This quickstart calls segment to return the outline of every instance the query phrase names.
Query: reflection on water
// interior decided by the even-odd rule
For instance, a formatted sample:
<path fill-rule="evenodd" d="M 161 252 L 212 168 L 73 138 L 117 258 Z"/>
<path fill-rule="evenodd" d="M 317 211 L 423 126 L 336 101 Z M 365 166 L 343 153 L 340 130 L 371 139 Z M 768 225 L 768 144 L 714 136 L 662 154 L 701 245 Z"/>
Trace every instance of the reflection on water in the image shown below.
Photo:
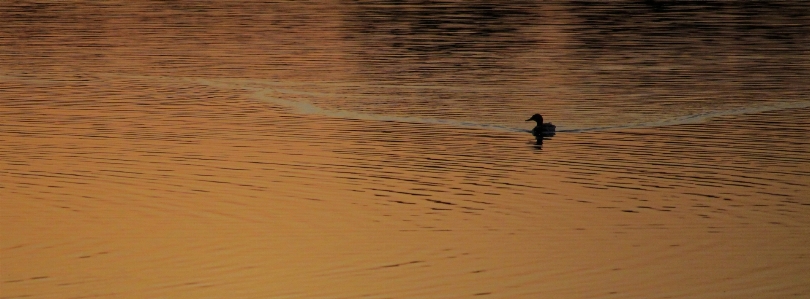
<path fill-rule="evenodd" d="M 156 1 L 125 5 L 16 4 L 3 15 L 8 25 L 0 28 L 8 38 L 7 53 L 15 57 L 6 66 L 24 72 L 43 67 L 97 72 L 226 78 L 249 78 L 272 83 L 279 98 L 315 106 L 317 112 L 334 116 L 361 114 L 385 120 L 404 119 L 419 122 L 467 122 L 522 129 L 520 116 L 528 111 L 541 111 L 565 130 L 659 125 L 702 115 L 807 103 L 805 78 L 810 77 L 807 49 L 810 8 L 802 2 L 775 1 L 730 3 L 726 1 L 677 2 L 612 2 L 594 1 L 559 2 L 513 1 L 507 4 L 484 1 L 404 1 L 246 2 L 223 4 Z M 55 42 L 80 51 L 53 48 Z"/>
<path fill-rule="evenodd" d="M 584 2 L 570 6 L 574 22 L 568 31 L 573 40 L 570 57 L 567 61 L 577 69 L 577 85 L 588 87 L 591 98 L 601 103 L 606 94 L 621 98 L 606 104 L 618 115 L 641 113 L 650 115 L 647 119 L 653 119 L 659 115 L 654 111 L 673 110 L 672 115 L 679 116 L 705 113 L 713 110 L 738 109 L 755 105 L 767 105 L 784 102 L 806 102 L 807 88 L 799 83 L 810 75 L 809 58 L 805 53 L 810 13 L 810 6 L 797 2 L 740 2 L 734 3 L 723 1 L 675 2 L 648 1 L 631 4 L 616 5 L 602 2 Z"/>
<path fill-rule="evenodd" d="M 532 52 L 539 44 L 542 38 L 533 31 L 541 22 L 539 5 L 533 1 L 516 1 L 506 6 L 487 1 L 441 2 L 427 4 L 422 1 L 353 1 L 347 6 L 344 28 L 347 40 L 358 43 L 358 47 L 351 53 L 359 56 L 358 75 L 385 80 L 397 84 L 414 82 L 457 85 L 462 81 L 496 84 L 504 78 L 496 73 L 514 73 L 520 66 L 511 58 L 521 52 Z"/>
<path fill-rule="evenodd" d="M 355 54 L 360 82 L 395 82 L 390 86 L 362 88 L 361 96 L 338 102 L 340 108 L 384 115 L 396 114 L 432 118 L 449 118 L 519 127 L 514 115 L 538 108 L 553 118 L 566 120 L 565 129 L 585 129 L 597 127 L 635 126 L 687 118 L 696 115 L 801 102 L 806 105 L 807 86 L 801 82 L 810 75 L 806 50 L 808 7 L 802 4 L 776 3 L 683 2 L 679 3 L 642 2 L 638 3 L 581 2 L 567 3 L 519 3 L 512 6 L 494 5 L 478 2 L 441 2 L 430 5 L 406 1 L 388 2 L 372 1 L 350 6 L 346 24 L 348 53 Z M 335 107 L 332 98 L 309 99 L 324 106 Z"/>
<path fill-rule="evenodd" d="M 415 1 L 231 2 L 149 1 L 134 3 L 31 3 L 20 0 L 0 12 L 0 90 L 0 266 L 1 297 L 160 297 L 417 298 L 488 296 L 506 298 L 807 297 L 810 262 L 807 246 L 810 209 L 810 103 L 808 99 L 808 6 L 800 2 L 567 2 Z M 533 134 L 526 116 L 538 112 L 559 127 L 554 134 Z"/>

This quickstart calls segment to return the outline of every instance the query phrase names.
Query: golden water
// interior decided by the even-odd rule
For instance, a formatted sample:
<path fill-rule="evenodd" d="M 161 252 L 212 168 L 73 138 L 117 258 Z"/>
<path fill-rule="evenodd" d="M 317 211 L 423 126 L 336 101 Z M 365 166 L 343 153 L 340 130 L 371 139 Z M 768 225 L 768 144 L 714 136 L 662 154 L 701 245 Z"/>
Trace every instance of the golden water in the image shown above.
<path fill-rule="evenodd" d="M 111 2 L 83 4 L 13 2 L 0 15 L 0 192 L 0 298 L 361 298 L 805 298 L 810 296 L 810 179 L 810 108 L 807 97 L 807 9 L 806 5 L 690 7 L 627 5 L 623 16 L 615 7 L 519 2 L 510 5 L 458 2 L 400 5 L 374 1 L 203 4 L 180 2 Z M 537 147 L 523 119 L 539 111 L 560 128 L 584 132 L 562 132 Z M 701 21 L 704 27 L 683 26 L 677 17 Z M 641 27 L 631 25 L 655 17 L 664 18 Z"/>

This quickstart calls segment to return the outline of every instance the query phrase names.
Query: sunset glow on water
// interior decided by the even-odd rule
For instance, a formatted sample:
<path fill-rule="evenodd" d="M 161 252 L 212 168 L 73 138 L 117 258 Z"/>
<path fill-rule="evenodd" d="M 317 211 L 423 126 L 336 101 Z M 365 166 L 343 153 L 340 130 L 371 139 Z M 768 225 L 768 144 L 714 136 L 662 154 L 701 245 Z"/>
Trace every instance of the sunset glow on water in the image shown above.
<path fill-rule="evenodd" d="M 799 2 L 612 2 L 370 1 L 255 1 L 223 2 L 155 1 L 78 3 L 14 1 L 0 5 L 0 224 L 0 298 L 810 298 L 810 122 L 810 5 Z M 555 136 L 537 142 L 526 119 L 537 112 L 558 128 Z"/>

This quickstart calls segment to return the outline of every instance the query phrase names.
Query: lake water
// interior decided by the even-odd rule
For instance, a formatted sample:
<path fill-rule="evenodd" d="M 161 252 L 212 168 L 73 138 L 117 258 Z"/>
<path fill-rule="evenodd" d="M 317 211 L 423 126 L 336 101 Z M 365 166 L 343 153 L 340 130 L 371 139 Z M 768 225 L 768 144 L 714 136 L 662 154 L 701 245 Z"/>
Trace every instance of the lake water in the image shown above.
<path fill-rule="evenodd" d="M 247 1 L 220 3 L 165 1 L 82 3 L 21 3 L 4 4 L 0 15 L 0 198 L 0 298 L 151 297 L 346 298 L 807 298 L 810 294 L 810 72 L 810 5 L 801 2 L 649 1 L 624 2 L 454 1 Z M 537 112 L 557 126 L 557 135 L 537 144 L 525 119 Z"/>

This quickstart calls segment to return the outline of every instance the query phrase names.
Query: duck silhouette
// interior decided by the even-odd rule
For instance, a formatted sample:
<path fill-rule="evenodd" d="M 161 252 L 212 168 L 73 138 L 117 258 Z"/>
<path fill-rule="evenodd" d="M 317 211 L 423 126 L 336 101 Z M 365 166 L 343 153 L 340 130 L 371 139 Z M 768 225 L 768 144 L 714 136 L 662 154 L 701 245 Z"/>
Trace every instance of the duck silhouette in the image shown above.
<path fill-rule="evenodd" d="M 531 130 L 532 135 L 538 138 L 545 137 L 550 137 L 555 135 L 556 126 L 551 123 L 543 123 L 543 116 L 539 114 L 535 114 L 530 118 L 525 121 L 534 121 L 538 124 Z"/>

